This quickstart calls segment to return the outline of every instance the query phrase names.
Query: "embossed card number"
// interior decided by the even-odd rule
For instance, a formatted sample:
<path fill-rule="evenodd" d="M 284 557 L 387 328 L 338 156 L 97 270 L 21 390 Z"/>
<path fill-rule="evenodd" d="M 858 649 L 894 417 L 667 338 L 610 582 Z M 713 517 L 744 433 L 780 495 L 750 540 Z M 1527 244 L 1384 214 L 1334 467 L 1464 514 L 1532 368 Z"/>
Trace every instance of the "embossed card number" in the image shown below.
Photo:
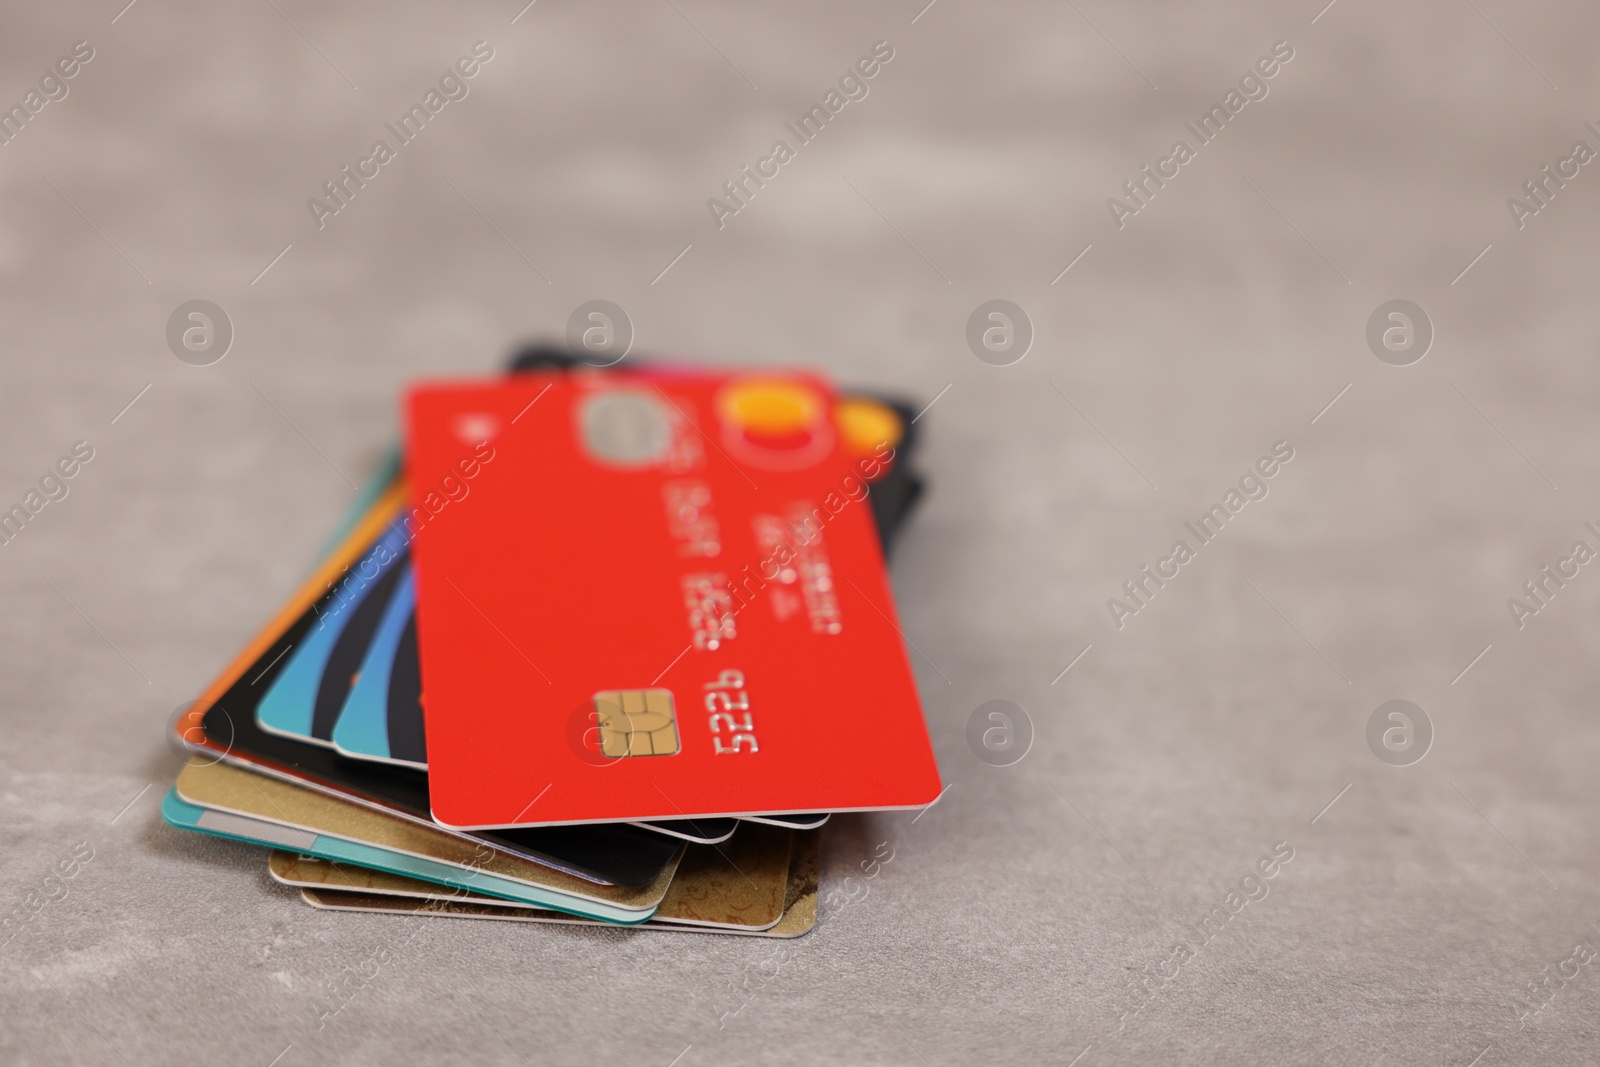
<path fill-rule="evenodd" d="M 745 677 L 741 671 L 730 669 L 723 671 L 716 681 L 706 684 L 705 705 L 710 713 L 709 722 L 715 752 L 719 754 L 754 753 L 759 751 L 748 693 L 745 689 Z M 734 712 L 743 713 L 737 717 Z"/>

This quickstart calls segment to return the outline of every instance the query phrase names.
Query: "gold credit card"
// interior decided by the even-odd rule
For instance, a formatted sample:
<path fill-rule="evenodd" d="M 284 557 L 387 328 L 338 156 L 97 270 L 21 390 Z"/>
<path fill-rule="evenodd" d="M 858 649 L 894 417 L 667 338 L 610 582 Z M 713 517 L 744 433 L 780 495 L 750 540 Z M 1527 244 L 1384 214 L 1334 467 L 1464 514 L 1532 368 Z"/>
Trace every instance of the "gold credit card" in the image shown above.
<path fill-rule="evenodd" d="M 785 908 L 790 866 L 792 830 L 743 823 L 730 840 L 719 845 L 690 845 L 655 914 L 656 919 L 675 923 L 763 930 L 779 922 Z M 526 907 L 515 902 L 448 888 L 400 875 L 366 869 L 275 849 L 269 857 L 269 874 L 280 883 L 304 888 L 359 891 L 367 894 L 468 903 L 491 909 Z"/>
<path fill-rule="evenodd" d="M 320 909 L 595 926 L 612 925 L 541 909 L 520 907 L 470 894 L 438 896 L 436 887 L 406 879 L 396 879 L 421 888 L 428 895 L 402 893 L 387 875 L 379 891 L 337 888 L 334 880 L 299 882 L 303 899 Z M 799 937 L 813 929 L 818 916 L 819 833 L 815 831 L 792 832 L 784 886 L 781 915 L 775 923 L 760 925 L 745 922 L 715 923 L 705 920 L 675 921 L 665 918 L 668 900 L 651 920 L 628 929 L 655 929 L 785 938 Z M 277 851 L 274 855 L 273 876 L 284 882 L 278 871 L 307 874 L 305 866 L 291 867 L 275 858 L 288 855 Z M 686 906 L 686 911 L 710 915 L 709 905 L 703 901 Z M 684 881 L 685 899 L 699 881 L 692 877 Z M 756 916 L 748 914 L 737 917 L 748 920 Z"/>
<path fill-rule="evenodd" d="M 595 884 L 494 847 L 485 842 L 468 839 L 272 777 L 226 764 L 194 758 L 182 769 L 175 784 L 180 797 L 191 804 L 420 857 L 459 868 L 466 877 L 477 871 L 622 909 L 646 912 L 657 906 L 667 892 L 681 858 L 681 851 L 650 884 L 638 889 Z M 342 869 L 353 872 L 359 868 L 340 863 Z"/>

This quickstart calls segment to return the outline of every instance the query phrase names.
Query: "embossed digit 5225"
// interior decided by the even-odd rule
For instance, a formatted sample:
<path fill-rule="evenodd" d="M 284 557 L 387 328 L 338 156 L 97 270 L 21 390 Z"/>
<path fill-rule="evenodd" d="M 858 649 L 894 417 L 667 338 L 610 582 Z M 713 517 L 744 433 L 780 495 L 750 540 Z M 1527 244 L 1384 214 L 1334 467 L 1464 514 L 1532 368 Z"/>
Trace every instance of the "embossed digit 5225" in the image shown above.
<path fill-rule="evenodd" d="M 705 685 L 705 706 L 709 714 L 709 723 L 715 752 L 719 754 L 754 753 L 759 751 L 749 697 L 743 673 L 735 669 L 726 669 L 716 680 Z M 737 718 L 734 712 L 743 712 Z"/>

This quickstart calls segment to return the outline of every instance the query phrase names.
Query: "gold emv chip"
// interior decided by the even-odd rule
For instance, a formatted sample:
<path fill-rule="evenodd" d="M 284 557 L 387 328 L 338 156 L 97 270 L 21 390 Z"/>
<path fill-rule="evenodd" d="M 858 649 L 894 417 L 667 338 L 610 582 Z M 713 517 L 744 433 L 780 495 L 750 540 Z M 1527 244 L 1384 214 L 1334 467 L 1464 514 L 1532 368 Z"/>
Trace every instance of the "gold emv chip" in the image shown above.
<path fill-rule="evenodd" d="M 610 758 L 675 755 L 681 748 L 676 724 L 673 695 L 667 688 L 600 691 L 595 694 L 593 700 L 603 755 Z"/>

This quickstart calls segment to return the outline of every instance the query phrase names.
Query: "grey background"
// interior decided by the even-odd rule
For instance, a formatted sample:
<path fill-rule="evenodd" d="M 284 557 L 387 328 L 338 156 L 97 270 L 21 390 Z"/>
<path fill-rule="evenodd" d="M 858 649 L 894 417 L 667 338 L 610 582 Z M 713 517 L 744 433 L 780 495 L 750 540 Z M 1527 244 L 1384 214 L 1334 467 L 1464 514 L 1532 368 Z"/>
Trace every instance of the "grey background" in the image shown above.
<path fill-rule="evenodd" d="M 420 6 L 256 0 L 220 5 L 112 1 L 13 9 L 0 36 L 0 100 L 9 105 L 80 38 L 97 56 L 0 156 L 0 495 L 7 507 L 79 439 L 96 457 L 0 556 L 4 731 L 0 749 L 0 915 L 20 906 L 80 840 L 96 857 L 0 954 L 0 1060 L 10 1063 L 798 1063 L 1579 1063 L 1597 1056 L 1600 980 L 1587 966 L 1523 1029 L 1518 998 L 1581 943 L 1600 944 L 1593 701 L 1600 581 L 1589 566 L 1519 631 L 1505 602 L 1596 519 L 1595 165 L 1518 231 L 1505 203 L 1596 119 L 1595 15 L 1577 4 L 1308 2 L 1205 5 L 1107 3 L 722 5 L 703 0 L 584 6 L 552 0 Z M 176 768 L 163 729 L 292 590 L 394 430 L 396 388 L 419 374 L 488 372 L 519 337 L 560 335 L 570 310 L 593 297 L 618 301 L 637 327 L 635 349 L 725 362 L 816 363 L 845 381 L 939 399 L 922 421 L 932 489 L 893 561 L 896 588 L 948 794 L 928 812 L 841 820 L 828 841 L 827 887 L 852 874 L 869 892 L 781 952 L 769 941 L 322 914 L 269 883 L 259 851 L 167 830 L 156 807 Z M 881 38 L 897 52 L 869 90 L 719 232 L 704 203 Z M 480 38 L 496 50 L 470 89 L 319 232 L 304 204 Z M 1296 55 L 1234 122 L 1119 232 L 1104 203 L 1281 38 Z M 1280 439 L 1296 458 L 1121 631 L 1105 604 Z M 1018 701 L 1037 727 L 1032 752 L 1008 769 L 981 765 L 963 739 L 971 709 L 992 698 Z M 1014 367 L 985 366 L 965 348 L 966 317 L 990 298 L 1015 300 L 1034 320 L 1034 349 Z M 1419 302 L 1435 323 L 1433 350 L 1413 367 L 1383 365 L 1363 340 L 1371 310 L 1397 296 Z M 237 333 L 224 361 L 192 368 L 165 348 L 168 313 L 195 297 L 224 306 Z M 1428 711 L 1434 750 L 1409 768 L 1381 764 L 1363 738 L 1373 708 L 1401 696 Z M 1296 850 L 1270 890 L 1206 944 L 1191 929 L 1278 840 Z M 312 997 L 382 947 L 394 959 L 320 1030 Z M 1135 983 L 1182 939 L 1199 952 L 1136 1016 Z M 715 1011 L 764 966 L 755 997 L 720 1029 Z M 846 743 L 889 746 L 866 717 Z M 862 870 L 886 841 L 893 862 Z"/>

